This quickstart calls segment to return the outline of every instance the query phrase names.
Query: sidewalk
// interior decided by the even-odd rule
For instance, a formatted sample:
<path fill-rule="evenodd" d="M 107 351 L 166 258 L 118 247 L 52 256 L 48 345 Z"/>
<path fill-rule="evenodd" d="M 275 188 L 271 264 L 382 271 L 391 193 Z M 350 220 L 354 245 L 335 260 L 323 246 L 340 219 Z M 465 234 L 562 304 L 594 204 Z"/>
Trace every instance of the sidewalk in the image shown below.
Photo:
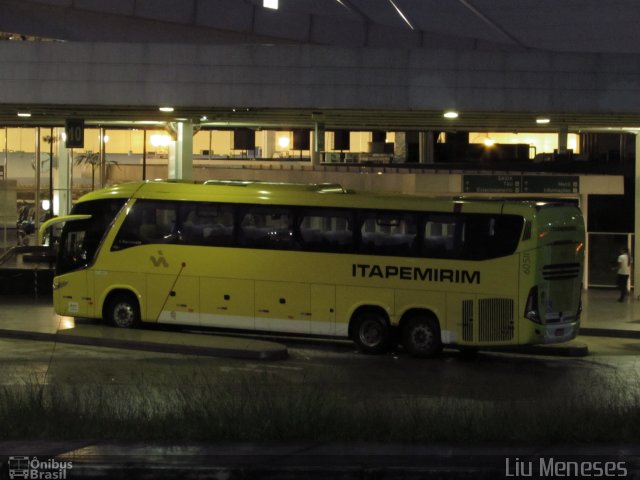
<path fill-rule="evenodd" d="M 636 300 L 631 296 L 624 302 L 617 302 L 619 292 L 615 289 L 591 289 L 583 292 L 583 311 L 581 317 L 581 324 L 580 335 L 595 335 L 640 338 L 640 301 Z"/>

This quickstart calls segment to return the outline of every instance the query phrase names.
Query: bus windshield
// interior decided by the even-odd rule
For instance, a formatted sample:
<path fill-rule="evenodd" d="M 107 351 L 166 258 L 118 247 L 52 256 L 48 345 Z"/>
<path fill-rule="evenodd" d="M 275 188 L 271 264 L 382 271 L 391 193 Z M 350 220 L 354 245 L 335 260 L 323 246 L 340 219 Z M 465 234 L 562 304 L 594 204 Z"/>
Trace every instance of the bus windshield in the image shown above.
<path fill-rule="evenodd" d="M 102 239 L 109 226 L 126 201 L 125 199 L 113 199 L 111 200 L 99 200 L 80 203 L 73 208 L 71 214 L 84 214 L 91 215 L 90 219 L 68 222 L 63 229 L 61 236 L 56 273 L 61 274 L 86 267 L 92 263 Z"/>

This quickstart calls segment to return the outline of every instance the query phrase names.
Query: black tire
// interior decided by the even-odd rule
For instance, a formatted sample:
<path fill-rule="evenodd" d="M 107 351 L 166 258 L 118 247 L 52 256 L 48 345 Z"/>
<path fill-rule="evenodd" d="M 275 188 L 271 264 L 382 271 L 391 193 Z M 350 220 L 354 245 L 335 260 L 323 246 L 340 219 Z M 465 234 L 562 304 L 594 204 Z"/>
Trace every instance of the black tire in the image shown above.
<path fill-rule="evenodd" d="M 435 318 L 427 315 L 418 315 L 410 318 L 403 324 L 402 333 L 403 344 L 408 353 L 414 356 L 424 358 L 437 356 L 441 352 L 442 347 L 439 324 Z"/>
<path fill-rule="evenodd" d="M 114 326 L 120 328 L 132 328 L 138 325 L 140 321 L 140 311 L 138 302 L 133 294 L 123 293 L 118 293 L 109 300 L 105 313 L 105 321 Z"/>
<path fill-rule="evenodd" d="M 381 354 L 386 352 L 389 348 L 390 332 L 389 325 L 386 316 L 381 312 L 374 310 L 366 310 L 359 313 L 354 320 L 352 334 L 352 339 L 364 353 L 371 354 Z"/>

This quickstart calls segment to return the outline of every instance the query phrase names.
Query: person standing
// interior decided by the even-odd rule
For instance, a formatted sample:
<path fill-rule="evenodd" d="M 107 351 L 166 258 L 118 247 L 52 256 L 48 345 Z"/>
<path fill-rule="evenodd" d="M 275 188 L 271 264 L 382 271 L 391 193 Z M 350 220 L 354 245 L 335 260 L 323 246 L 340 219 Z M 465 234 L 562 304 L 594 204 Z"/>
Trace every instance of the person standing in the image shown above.
<path fill-rule="evenodd" d="M 631 259 L 628 249 L 626 247 L 622 247 L 619 254 L 617 261 L 617 284 L 620 294 L 618 301 L 623 302 L 628 294 L 627 286 L 630 273 Z"/>

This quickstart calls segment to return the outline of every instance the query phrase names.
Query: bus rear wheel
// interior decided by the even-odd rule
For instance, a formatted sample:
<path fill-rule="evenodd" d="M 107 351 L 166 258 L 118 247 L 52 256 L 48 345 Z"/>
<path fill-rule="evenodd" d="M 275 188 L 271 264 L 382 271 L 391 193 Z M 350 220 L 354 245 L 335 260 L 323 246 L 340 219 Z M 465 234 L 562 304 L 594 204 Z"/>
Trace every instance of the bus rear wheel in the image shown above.
<path fill-rule="evenodd" d="M 404 325 L 402 329 L 402 334 L 403 344 L 406 350 L 413 356 L 426 358 L 438 355 L 442 349 L 439 326 L 436 319 L 427 315 L 421 315 L 409 318 Z"/>
<path fill-rule="evenodd" d="M 105 315 L 105 320 L 114 326 L 121 328 L 131 328 L 135 326 L 139 323 L 140 319 L 139 305 L 136 299 L 132 294 L 118 293 L 111 298 L 108 304 Z"/>
<path fill-rule="evenodd" d="M 354 341 L 364 353 L 373 354 L 380 354 L 385 353 L 388 349 L 390 334 L 390 330 L 387 322 L 385 316 L 381 313 L 374 310 L 367 310 L 358 314 L 354 323 L 352 336 Z"/>

